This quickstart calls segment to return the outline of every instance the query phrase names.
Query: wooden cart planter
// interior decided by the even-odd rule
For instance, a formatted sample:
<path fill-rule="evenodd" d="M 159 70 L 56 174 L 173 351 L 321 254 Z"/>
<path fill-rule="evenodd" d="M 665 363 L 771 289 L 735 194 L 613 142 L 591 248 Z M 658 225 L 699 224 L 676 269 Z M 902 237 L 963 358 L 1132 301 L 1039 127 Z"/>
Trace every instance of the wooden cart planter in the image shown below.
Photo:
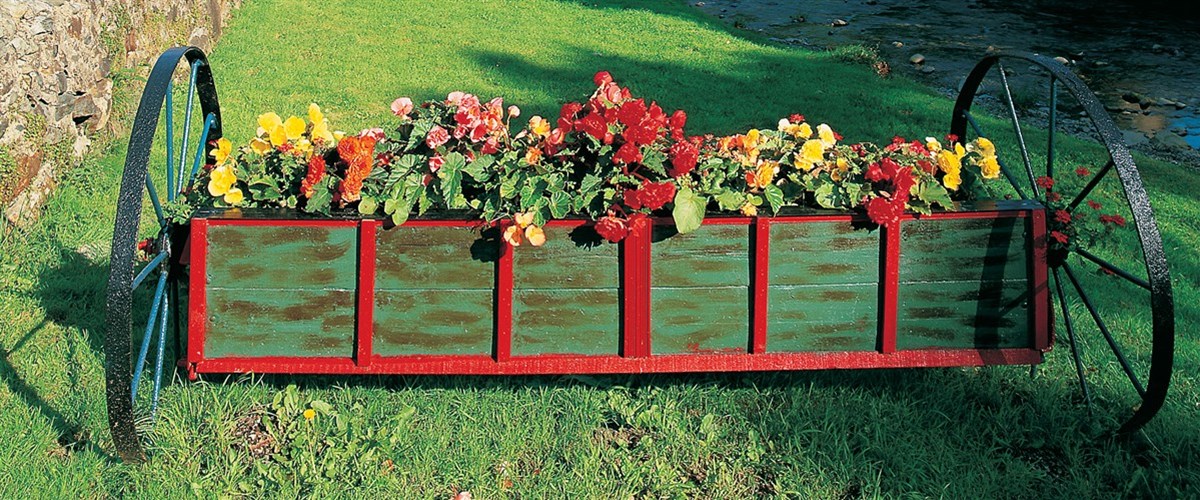
<path fill-rule="evenodd" d="M 1137 430 L 1161 407 L 1169 380 L 1174 335 L 1170 283 L 1155 222 L 1131 157 L 1090 92 L 1060 64 L 1034 55 L 989 56 L 969 77 L 950 131 L 966 138 L 968 122 L 981 135 L 969 109 L 984 78 L 991 73 L 1003 56 L 1041 66 L 1088 111 L 1109 151 L 1110 162 L 1076 196 L 1077 205 L 1114 166 L 1121 179 L 1144 250 L 1148 279 L 1144 280 L 1078 248 L 1079 257 L 1150 291 L 1153 352 L 1148 378 L 1135 373 L 1072 272 L 1067 255 L 1048 255 L 1046 208 L 1032 200 L 984 202 L 919 217 L 910 214 L 888 229 L 867 229 L 866 219 L 839 212 L 795 211 L 772 217 L 708 217 L 695 233 L 678 234 L 669 218 L 653 219 L 617 245 L 603 244 L 587 220 L 558 220 L 547 223 L 548 242 L 542 247 L 511 247 L 466 215 L 411 220 L 398 227 L 370 218 L 313 218 L 279 210 L 214 210 L 197 213 L 186 227 L 166 224 L 158 192 L 172 200 L 188 179 L 185 157 L 194 172 L 202 162 L 202 145 L 220 136 L 220 116 L 210 68 L 199 49 L 181 47 L 164 53 L 152 71 L 135 123 L 120 196 L 110 277 L 106 345 L 109 413 L 116 445 L 123 458 L 137 460 L 143 454 L 132 422 L 138 387 L 152 340 L 157 340 L 151 415 L 155 411 L 168 345 L 168 316 L 175 314 L 176 358 L 191 379 L 205 373 L 372 374 L 492 374 L 631 373 L 973 366 L 1040 363 L 1053 342 L 1051 276 L 1082 383 L 1084 378 L 1059 272 L 1066 273 L 1128 374 L 1143 403 L 1121 430 Z M 178 166 L 169 160 L 164 185 L 156 185 L 146 171 L 163 103 L 170 109 L 171 78 L 183 58 L 190 63 L 189 101 Z M 156 211 L 162 249 L 146 267 L 135 273 L 134 252 L 144 195 Z M 149 319 L 135 325 L 131 318 L 133 293 L 157 271 Z M 189 141 L 193 94 L 198 93 L 204 120 L 199 142 Z M 1026 161 L 1028 184 L 1003 167 L 1017 193 L 1036 188 L 1032 166 Z M 186 322 L 173 312 L 186 298 Z M 130 339 L 141 333 L 136 359 Z M 168 121 L 165 143 L 176 143 Z M 1054 163 L 1052 134 L 1047 174 Z"/>

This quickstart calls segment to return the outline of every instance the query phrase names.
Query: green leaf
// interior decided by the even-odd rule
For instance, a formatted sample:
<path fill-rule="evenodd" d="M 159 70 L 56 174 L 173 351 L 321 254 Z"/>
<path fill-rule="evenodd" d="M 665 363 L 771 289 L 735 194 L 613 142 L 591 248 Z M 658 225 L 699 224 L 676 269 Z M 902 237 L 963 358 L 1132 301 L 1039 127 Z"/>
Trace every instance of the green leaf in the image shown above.
<path fill-rule="evenodd" d="M 837 208 L 836 199 L 834 192 L 834 185 L 830 183 L 823 183 L 815 189 L 814 194 L 815 199 L 820 206 L 826 208 Z"/>
<path fill-rule="evenodd" d="M 384 214 L 391 215 L 395 213 L 398 207 L 399 203 L 397 199 L 388 199 L 384 201 Z"/>
<path fill-rule="evenodd" d="M 438 174 L 441 179 L 441 187 L 442 193 L 449 207 L 454 209 L 461 208 L 465 208 L 465 199 L 461 196 L 462 185 L 462 171 L 457 169 L 453 170 L 443 168 Z"/>
<path fill-rule="evenodd" d="M 664 177 L 667 175 L 664 166 L 665 156 L 662 152 L 655 150 L 644 153 L 643 156 L 642 165 L 654 172 Z"/>
<path fill-rule="evenodd" d="M 674 201 L 674 208 L 672 213 L 677 229 L 680 233 L 688 233 L 694 231 L 699 228 L 704 218 L 707 203 L 707 199 L 697 194 L 689 188 L 684 187 L 676 195 Z"/>
<path fill-rule="evenodd" d="M 954 210 L 954 205 L 949 193 L 940 183 L 934 182 L 921 182 L 914 188 L 917 193 L 913 193 L 920 199 L 924 201 L 931 207 L 935 203 L 944 208 Z"/>
<path fill-rule="evenodd" d="M 583 193 L 591 192 L 601 186 L 602 180 L 600 177 L 592 174 L 588 174 L 582 179 L 580 186 L 580 191 Z"/>
<path fill-rule="evenodd" d="M 358 206 L 358 210 L 360 214 L 367 215 L 373 215 L 376 211 L 378 207 L 377 201 L 373 198 L 369 197 L 363 197 Z"/>
<path fill-rule="evenodd" d="M 399 226 L 403 225 L 408 219 L 410 214 L 410 210 L 398 210 L 391 215 L 391 220 L 394 225 Z"/>
<path fill-rule="evenodd" d="M 493 156 L 487 155 L 481 155 L 475 160 L 467 164 L 463 168 L 463 172 L 469 175 L 474 181 L 482 183 L 490 179 L 491 175 L 490 168 L 495 160 Z"/>
<path fill-rule="evenodd" d="M 715 196 L 715 198 L 721 210 L 732 211 L 739 210 L 745 202 L 745 195 L 740 192 L 729 190 L 724 190 Z"/>
<path fill-rule="evenodd" d="M 570 212 L 571 206 L 571 197 L 565 191 L 554 191 L 550 197 L 549 206 L 550 210 L 554 218 L 559 219 L 563 218 Z"/>
<path fill-rule="evenodd" d="M 763 194 L 769 205 L 770 205 L 772 214 L 777 214 L 784 203 L 784 195 L 781 189 L 777 186 L 773 184 L 769 184 L 763 188 Z"/>

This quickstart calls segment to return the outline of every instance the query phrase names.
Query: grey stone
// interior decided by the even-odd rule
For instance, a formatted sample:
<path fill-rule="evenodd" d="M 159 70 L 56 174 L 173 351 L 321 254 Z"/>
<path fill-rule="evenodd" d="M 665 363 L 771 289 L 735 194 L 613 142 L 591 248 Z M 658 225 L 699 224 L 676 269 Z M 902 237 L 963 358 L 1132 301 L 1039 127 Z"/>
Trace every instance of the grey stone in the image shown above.
<path fill-rule="evenodd" d="M 831 24 L 831 26 L 836 27 L 844 27 L 848 25 L 849 24 L 846 20 L 840 19 L 835 19 Z"/>
<path fill-rule="evenodd" d="M 1064 57 L 1060 56 L 1054 58 L 1054 60 L 1064 65 L 1068 65 L 1072 62 L 1070 60 Z"/>
<path fill-rule="evenodd" d="M 924 63 L 926 59 L 922 54 L 918 53 L 912 55 L 909 60 L 911 64 L 919 65 Z"/>
<path fill-rule="evenodd" d="M 1189 149 L 1190 146 L 1183 137 L 1174 133 L 1164 131 L 1156 135 L 1152 141 L 1156 145 L 1163 147 L 1174 149 Z"/>

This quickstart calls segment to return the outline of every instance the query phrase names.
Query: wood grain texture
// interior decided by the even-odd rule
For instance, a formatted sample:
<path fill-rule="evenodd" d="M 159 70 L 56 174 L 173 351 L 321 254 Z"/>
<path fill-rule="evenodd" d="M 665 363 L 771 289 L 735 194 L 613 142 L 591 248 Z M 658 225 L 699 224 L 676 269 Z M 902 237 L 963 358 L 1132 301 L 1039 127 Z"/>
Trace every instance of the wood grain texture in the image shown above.
<path fill-rule="evenodd" d="M 561 354 L 616 355 L 620 347 L 620 323 L 619 294 L 617 289 L 581 289 L 559 290 L 541 289 L 537 290 L 519 289 L 514 291 L 513 312 L 512 356 L 527 356 L 543 354 Z"/>
<path fill-rule="evenodd" d="M 769 284 L 774 285 L 854 284 L 879 283 L 880 232 L 855 228 L 843 221 L 830 222 L 776 223 L 771 224 L 771 245 L 772 249 Z"/>
<path fill-rule="evenodd" d="M 939 281 L 988 281 L 1026 278 L 1028 249 L 1025 237 L 1026 220 L 1015 218 L 988 219 L 925 220 L 902 224 L 901 239 L 900 282 Z"/>
<path fill-rule="evenodd" d="M 751 225 L 704 225 L 692 233 L 678 234 L 673 227 L 655 226 L 651 254 L 652 261 L 651 278 L 652 287 L 706 287 L 749 286 L 751 264 L 749 255 Z"/>
<path fill-rule="evenodd" d="M 302 226 L 280 227 L 259 227 L 228 225 L 222 224 L 209 226 L 209 244 L 207 264 L 207 275 L 209 286 L 248 289 L 325 290 L 329 289 L 354 290 L 357 282 L 357 229 L 353 227 L 324 227 Z"/>
<path fill-rule="evenodd" d="M 730 287 L 676 288 L 655 287 L 651 289 L 651 349 L 653 354 L 744 353 L 748 350 L 750 336 L 749 305 L 749 291 L 747 287 L 734 286 Z"/>
<path fill-rule="evenodd" d="M 544 228 L 547 240 L 542 247 L 534 247 L 527 244 L 513 249 L 514 267 L 514 288 L 519 289 L 595 289 L 606 288 L 617 289 L 620 285 L 620 274 L 617 245 L 605 243 L 592 246 L 578 244 L 571 237 L 572 228 L 548 226 Z M 591 229 L 577 229 L 582 232 Z"/>
<path fill-rule="evenodd" d="M 481 240 L 479 230 L 467 227 L 402 227 L 377 231 L 376 288 L 381 290 L 434 289 L 452 290 L 465 289 L 472 290 L 493 289 L 495 282 L 495 263 L 498 253 L 497 240 Z"/>
<path fill-rule="evenodd" d="M 1029 330 L 1028 285 L 1024 279 L 1000 282 L 964 282 L 902 283 L 900 287 L 897 336 L 898 349 L 1032 347 L 1032 338 Z"/>
<path fill-rule="evenodd" d="M 382 356 L 429 354 L 488 354 L 492 351 L 493 333 L 493 290 L 463 290 L 411 289 L 377 291 L 375 304 L 373 346 L 375 354 Z"/>
<path fill-rule="evenodd" d="M 768 317 L 768 351 L 775 352 L 834 351 L 870 351 L 876 349 L 878 329 L 878 301 L 879 289 L 877 284 L 848 284 L 835 286 L 826 285 L 804 286 L 773 286 L 769 288 L 770 305 Z"/>
<path fill-rule="evenodd" d="M 209 288 L 207 292 L 209 310 L 204 347 L 206 358 L 286 356 L 315 357 L 337 356 L 352 357 L 354 348 L 355 292 L 342 290 L 258 290 Z"/>

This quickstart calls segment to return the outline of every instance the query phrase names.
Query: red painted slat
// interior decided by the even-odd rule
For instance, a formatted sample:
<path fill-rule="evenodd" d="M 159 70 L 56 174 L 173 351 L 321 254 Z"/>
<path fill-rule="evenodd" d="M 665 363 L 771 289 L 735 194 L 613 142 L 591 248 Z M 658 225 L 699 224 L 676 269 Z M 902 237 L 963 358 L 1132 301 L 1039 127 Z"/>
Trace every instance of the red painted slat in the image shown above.
<path fill-rule="evenodd" d="M 495 316 L 495 360 L 502 362 L 506 361 L 510 358 L 512 345 L 513 307 L 513 248 L 506 242 L 501 239 L 497 243 L 499 247 L 499 258 L 497 262 L 495 300 L 496 307 Z M 501 234 L 508 227 L 509 223 L 501 223 L 500 228 Z"/>
<path fill-rule="evenodd" d="M 194 379 L 196 363 L 203 359 L 203 347 L 208 313 L 207 309 L 207 283 L 206 268 L 208 248 L 207 237 L 208 219 L 197 218 L 192 220 L 189 238 L 190 263 L 189 276 L 188 321 L 187 340 L 186 367 L 189 378 Z"/>
<path fill-rule="evenodd" d="M 879 312 L 880 337 L 879 346 L 880 352 L 887 354 L 896 353 L 896 343 L 898 308 L 900 250 L 900 220 L 890 227 L 882 229 L 883 244 L 882 248 L 883 258 L 883 270 L 881 274 L 881 306 Z"/>
<path fill-rule="evenodd" d="M 355 227 L 360 222 L 356 219 L 240 219 L 230 218 L 228 219 L 205 219 L 209 225 L 216 226 L 222 225 L 237 226 L 305 227 Z"/>
<path fill-rule="evenodd" d="M 647 219 L 641 224 L 635 224 L 621 244 L 622 286 L 622 355 L 626 357 L 644 357 L 650 355 L 651 335 L 651 240 L 653 232 L 654 219 Z"/>
<path fill-rule="evenodd" d="M 753 314 L 751 320 L 752 328 L 751 353 L 758 354 L 765 353 L 767 346 L 767 331 L 769 292 L 768 288 L 769 282 L 770 227 L 771 219 L 767 218 L 756 218 L 753 242 L 754 258 L 752 281 L 753 294 L 752 299 Z"/>
<path fill-rule="evenodd" d="M 1053 326 L 1051 299 L 1049 292 L 1048 271 L 1048 240 L 1046 220 L 1046 212 L 1042 210 L 1037 210 L 1033 212 L 1031 220 L 1032 230 L 1030 250 L 1031 271 L 1030 282 L 1030 315 L 1032 322 L 1031 328 L 1034 349 L 1049 350 L 1053 342 L 1052 330 Z"/>
<path fill-rule="evenodd" d="M 379 221 L 367 219 L 361 222 L 359 236 L 359 257 L 356 324 L 356 342 L 355 361 L 358 365 L 367 366 L 371 361 L 373 353 L 373 316 L 375 300 L 376 254 L 376 235 Z"/>
<path fill-rule="evenodd" d="M 349 358 L 228 358 L 200 361 L 197 368 L 204 373 L 378 374 L 487 375 L 584 374 L 621 373 L 654 373 L 760 371 L 940 367 L 1033 364 L 1043 361 L 1043 352 L 1033 349 L 908 350 L 887 354 L 876 352 L 834 352 L 766 353 L 754 355 L 688 354 L 641 357 L 552 355 L 526 357 L 513 357 L 501 363 L 488 356 L 424 356 L 376 357 L 370 365 L 358 366 Z"/>

